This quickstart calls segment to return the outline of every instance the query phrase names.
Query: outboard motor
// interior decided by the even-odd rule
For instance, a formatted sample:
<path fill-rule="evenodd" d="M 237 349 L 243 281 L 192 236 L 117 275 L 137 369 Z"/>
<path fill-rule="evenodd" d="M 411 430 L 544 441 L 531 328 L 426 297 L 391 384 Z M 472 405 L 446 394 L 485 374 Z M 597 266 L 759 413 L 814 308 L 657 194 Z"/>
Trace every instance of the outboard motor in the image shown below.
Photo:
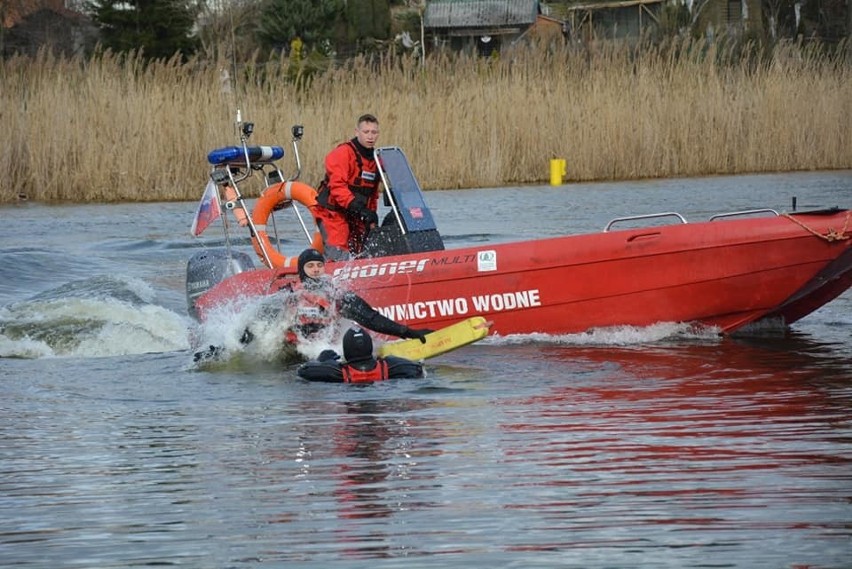
<path fill-rule="evenodd" d="M 186 278 L 186 291 L 188 311 L 193 318 L 198 318 L 196 303 L 197 299 L 211 288 L 226 278 L 242 272 L 254 269 L 254 263 L 251 256 L 243 252 L 233 251 L 222 249 L 205 249 L 194 254 L 187 263 Z"/>

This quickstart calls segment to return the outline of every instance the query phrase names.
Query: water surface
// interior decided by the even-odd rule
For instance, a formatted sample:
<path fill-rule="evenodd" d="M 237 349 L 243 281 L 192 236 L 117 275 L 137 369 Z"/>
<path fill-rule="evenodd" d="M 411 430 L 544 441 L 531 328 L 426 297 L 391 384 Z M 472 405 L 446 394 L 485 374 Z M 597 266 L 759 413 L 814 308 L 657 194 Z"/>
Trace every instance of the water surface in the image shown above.
<path fill-rule="evenodd" d="M 0 556 L 5 566 L 123 568 L 162 565 L 197 567 L 628 567 L 849 568 L 852 551 L 852 298 L 849 292 L 783 333 L 724 339 L 674 323 L 577 335 L 497 338 L 428 361 L 426 378 L 355 387 L 304 383 L 289 369 L 268 363 L 197 370 L 191 359 L 198 329 L 185 312 L 184 273 L 186 260 L 198 247 L 222 245 L 221 235 L 211 230 L 199 241 L 188 236 L 195 203 L 82 206 L 25 205 L 0 209 Z M 789 211 L 794 195 L 799 208 L 852 205 L 852 171 L 436 192 L 426 194 L 448 246 L 600 230 L 612 217 L 675 210 L 696 221 L 722 211 L 767 207 Z"/>

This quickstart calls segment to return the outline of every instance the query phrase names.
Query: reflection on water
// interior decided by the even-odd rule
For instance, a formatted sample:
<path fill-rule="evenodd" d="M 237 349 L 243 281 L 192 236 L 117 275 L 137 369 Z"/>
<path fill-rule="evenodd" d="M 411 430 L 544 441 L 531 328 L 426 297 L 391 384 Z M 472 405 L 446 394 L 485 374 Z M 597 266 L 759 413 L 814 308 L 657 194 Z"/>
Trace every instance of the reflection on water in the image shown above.
<path fill-rule="evenodd" d="M 619 547 L 695 547 L 703 544 L 738 549 L 750 541 L 768 538 L 771 532 L 790 530 L 824 538 L 848 552 L 849 526 L 840 508 L 828 496 L 849 493 L 852 461 L 848 446 L 838 449 L 837 440 L 848 440 L 848 420 L 852 394 L 848 364 L 835 375 L 816 358 L 796 352 L 777 352 L 726 342 L 714 345 L 611 349 L 554 349 L 547 356 L 569 365 L 598 366 L 597 378 L 555 387 L 525 402 L 533 411 L 505 427 L 514 435 L 523 434 L 522 441 L 543 434 L 534 445 L 519 444 L 508 460 L 513 463 L 547 465 L 539 471 L 555 474 L 519 483 L 546 487 L 540 493 L 552 492 L 553 499 L 515 506 L 541 515 L 537 528 L 560 529 L 567 539 L 559 547 L 572 548 L 602 539 L 613 546 L 604 528 L 619 527 Z M 789 551 L 778 555 L 779 562 L 790 562 Z"/>
<path fill-rule="evenodd" d="M 669 566 L 787 567 L 797 564 L 840 568 L 850 552 L 849 493 L 852 488 L 852 448 L 848 431 L 852 391 L 849 359 L 812 340 L 792 338 L 763 340 L 681 340 L 625 347 L 542 343 L 478 345 L 429 367 L 429 378 L 351 388 L 311 384 L 271 370 L 246 375 L 193 372 L 176 384 L 167 373 L 149 375 L 151 365 L 179 369 L 186 357 L 130 358 L 95 369 L 81 361 L 52 366 L 46 359 L 37 377 L 22 378 L 25 360 L 3 368 L 2 469 L 0 476 L 0 543 L 7 562 L 75 566 L 129 566 L 176 561 L 191 566 L 241 566 L 259 563 L 327 564 L 417 559 L 427 566 L 488 566 L 510 560 L 520 566 L 544 566 L 566 554 L 577 567 L 656 566 L 662 556 Z M 90 369 L 87 378 L 73 380 L 77 365 Z"/>

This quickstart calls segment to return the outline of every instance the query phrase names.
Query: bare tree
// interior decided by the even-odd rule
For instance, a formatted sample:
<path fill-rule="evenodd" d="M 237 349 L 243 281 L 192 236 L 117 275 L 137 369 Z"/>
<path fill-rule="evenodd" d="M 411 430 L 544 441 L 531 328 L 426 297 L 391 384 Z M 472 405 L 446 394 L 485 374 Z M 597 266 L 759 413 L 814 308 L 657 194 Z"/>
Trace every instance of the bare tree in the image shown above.
<path fill-rule="evenodd" d="M 712 0 L 682 0 L 687 7 L 690 15 L 690 28 L 694 30 L 702 13 L 706 7 L 710 4 Z"/>
<path fill-rule="evenodd" d="M 763 0 L 762 3 L 764 8 L 764 12 L 766 16 L 767 24 L 770 38 L 774 41 L 777 40 L 778 34 L 778 25 L 779 17 L 784 0 Z"/>
<path fill-rule="evenodd" d="M 237 61 L 245 61 L 260 47 L 256 39 L 256 28 L 262 9 L 263 0 L 207 0 L 202 9 L 199 19 L 199 37 L 201 41 L 201 51 L 206 57 L 211 59 L 224 54 Z"/>

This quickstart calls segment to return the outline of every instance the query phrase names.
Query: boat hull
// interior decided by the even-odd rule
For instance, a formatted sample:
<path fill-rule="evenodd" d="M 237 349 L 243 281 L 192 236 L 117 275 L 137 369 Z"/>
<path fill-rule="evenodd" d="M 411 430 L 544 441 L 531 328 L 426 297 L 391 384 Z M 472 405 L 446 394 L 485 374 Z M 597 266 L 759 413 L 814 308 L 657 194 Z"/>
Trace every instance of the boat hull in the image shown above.
<path fill-rule="evenodd" d="M 766 317 L 781 318 L 788 324 L 807 315 L 852 286 L 852 242 L 848 210 L 795 215 L 732 219 L 641 228 L 367 259 L 327 265 L 334 276 L 390 318 L 418 327 L 439 328 L 478 314 L 492 322 L 491 333 L 500 335 L 542 333 L 563 334 L 623 325 L 646 326 L 661 322 L 689 322 L 714 327 L 727 334 Z M 216 307 L 242 297 L 270 293 L 273 270 L 259 269 L 232 276 L 198 298 L 199 317 Z"/>

